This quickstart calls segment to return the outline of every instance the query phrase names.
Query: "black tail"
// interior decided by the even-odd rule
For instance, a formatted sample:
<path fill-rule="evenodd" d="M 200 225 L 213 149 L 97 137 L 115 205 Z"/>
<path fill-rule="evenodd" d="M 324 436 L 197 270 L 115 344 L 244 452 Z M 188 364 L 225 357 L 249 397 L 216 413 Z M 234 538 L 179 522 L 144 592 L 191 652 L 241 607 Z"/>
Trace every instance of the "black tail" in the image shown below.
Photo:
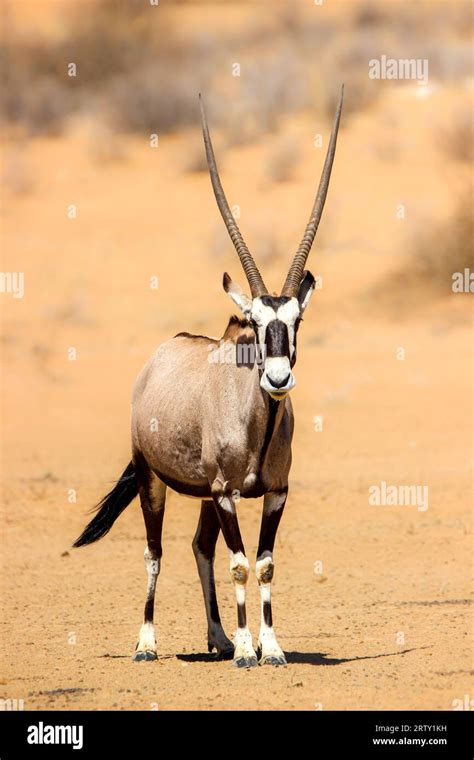
<path fill-rule="evenodd" d="M 113 489 L 101 500 L 97 506 L 97 513 L 73 545 L 75 548 L 95 542 L 107 534 L 116 520 L 138 493 L 138 487 L 135 472 L 134 462 L 130 462 Z"/>

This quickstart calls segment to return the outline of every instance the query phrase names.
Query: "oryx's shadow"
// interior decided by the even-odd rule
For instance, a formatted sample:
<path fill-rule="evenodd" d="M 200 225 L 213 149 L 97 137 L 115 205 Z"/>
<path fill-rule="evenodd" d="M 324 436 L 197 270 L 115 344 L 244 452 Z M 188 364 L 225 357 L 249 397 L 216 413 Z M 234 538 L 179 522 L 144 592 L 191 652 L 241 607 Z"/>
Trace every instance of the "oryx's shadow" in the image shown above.
<path fill-rule="evenodd" d="M 431 648 L 428 646 L 419 647 L 401 650 L 393 652 L 343 658 L 328 657 L 327 653 L 315 652 L 308 652 L 288 651 L 284 652 L 289 665 L 302 664 L 306 664 L 318 666 L 331 666 L 371 659 L 399 656 L 422 649 Z M 210 663 L 216 663 L 232 659 L 231 656 L 223 658 L 217 657 L 215 653 L 201 652 L 191 653 L 164 654 L 158 656 L 157 660 L 173 659 L 174 657 L 181 661 L 191 663 L 201 662 Z M 126 659 L 130 659 L 130 655 L 110 654 L 102 654 L 100 658 Z"/>
<path fill-rule="evenodd" d="M 384 657 L 388 657 L 399 656 L 420 649 L 430 648 L 426 646 L 401 650 L 393 652 L 371 655 L 359 656 L 344 658 L 336 658 L 328 657 L 326 653 L 298 652 L 294 651 L 292 652 L 286 651 L 285 653 L 288 664 L 307 664 L 321 666 L 333 666 L 361 660 L 376 659 Z"/>
<path fill-rule="evenodd" d="M 352 662 L 385 657 L 391 657 L 403 655 L 421 649 L 429 648 L 429 646 L 421 647 L 399 650 L 399 651 L 369 655 L 341 658 L 328 657 L 327 653 L 315 652 L 309 652 L 287 651 L 285 653 L 288 665 L 301 664 L 305 664 L 317 666 L 334 666 Z M 179 660 L 192 663 L 197 662 L 203 662 L 210 663 L 223 661 L 216 657 L 215 653 L 203 653 L 176 654 L 176 658 Z"/>
<path fill-rule="evenodd" d="M 232 659 L 232 654 L 228 657 L 219 657 L 214 653 L 203 652 L 201 653 L 194 653 L 184 654 L 182 653 L 176 654 L 176 659 L 186 662 L 194 663 L 195 662 L 204 662 L 208 663 L 219 662 L 227 661 Z"/>

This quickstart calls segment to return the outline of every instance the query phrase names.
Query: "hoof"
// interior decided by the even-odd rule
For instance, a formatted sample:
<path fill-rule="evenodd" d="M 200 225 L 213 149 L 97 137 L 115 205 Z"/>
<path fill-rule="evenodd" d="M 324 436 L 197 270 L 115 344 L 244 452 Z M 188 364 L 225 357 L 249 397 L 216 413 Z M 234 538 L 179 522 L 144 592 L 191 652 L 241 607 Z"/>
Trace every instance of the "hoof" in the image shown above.
<path fill-rule="evenodd" d="M 252 656 L 248 657 L 239 657 L 233 660 L 233 666 L 237 668 L 243 668 L 248 669 L 257 666 L 258 662 L 256 656 Z"/>
<path fill-rule="evenodd" d="M 233 658 L 234 654 L 234 648 L 233 643 L 226 637 L 218 643 L 208 639 L 208 652 L 211 653 L 215 650 L 216 651 L 215 658 L 217 660 L 228 660 Z"/>
<path fill-rule="evenodd" d="M 215 649 L 216 651 L 214 658 L 219 661 L 224 660 L 229 660 L 233 659 L 234 651 L 233 645 L 230 648 L 222 649 L 217 648 L 215 645 L 209 645 L 208 649 L 210 653 Z"/>
<path fill-rule="evenodd" d="M 286 666 L 287 662 L 285 657 L 283 654 L 279 656 L 272 655 L 262 656 L 258 664 L 263 665 L 270 665 L 278 667 L 279 666 Z"/>
<path fill-rule="evenodd" d="M 133 662 L 152 661 L 157 660 L 157 656 L 156 652 L 149 650 L 144 651 L 137 651 L 133 656 Z"/>

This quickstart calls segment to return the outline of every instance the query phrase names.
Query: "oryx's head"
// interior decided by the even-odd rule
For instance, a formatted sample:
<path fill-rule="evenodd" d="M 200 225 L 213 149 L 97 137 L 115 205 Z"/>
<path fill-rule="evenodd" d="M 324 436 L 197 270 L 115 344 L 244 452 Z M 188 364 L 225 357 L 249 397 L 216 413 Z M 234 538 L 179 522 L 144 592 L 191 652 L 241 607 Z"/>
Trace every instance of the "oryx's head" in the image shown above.
<path fill-rule="evenodd" d="M 202 100 L 200 102 L 204 141 L 211 180 L 217 203 L 248 280 L 251 296 L 247 295 L 225 272 L 223 283 L 224 289 L 241 310 L 254 329 L 256 338 L 264 357 L 260 384 L 273 398 L 281 399 L 293 388 L 296 382 L 292 370 L 296 360 L 296 337 L 303 313 L 310 301 L 316 282 L 312 274 L 305 270 L 305 265 L 317 231 L 326 198 L 335 152 L 343 98 L 342 88 L 325 161 L 314 205 L 301 242 L 292 262 L 280 296 L 270 295 L 251 254 L 245 243 L 228 204 L 219 177 Z"/>

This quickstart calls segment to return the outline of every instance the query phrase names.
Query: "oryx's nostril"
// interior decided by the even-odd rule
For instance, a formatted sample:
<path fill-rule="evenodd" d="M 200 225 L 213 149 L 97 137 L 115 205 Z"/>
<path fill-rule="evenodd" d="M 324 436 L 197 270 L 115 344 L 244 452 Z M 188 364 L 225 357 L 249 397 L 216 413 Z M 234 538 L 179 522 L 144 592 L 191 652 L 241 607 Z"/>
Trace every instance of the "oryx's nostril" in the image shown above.
<path fill-rule="evenodd" d="M 271 377 L 267 375 L 269 381 L 272 386 L 276 388 L 280 388 L 285 387 L 288 383 L 290 378 L 290 374 L 288 374 L 284 379 L 280 381 L 276 381 L 271 378 Z"/>

